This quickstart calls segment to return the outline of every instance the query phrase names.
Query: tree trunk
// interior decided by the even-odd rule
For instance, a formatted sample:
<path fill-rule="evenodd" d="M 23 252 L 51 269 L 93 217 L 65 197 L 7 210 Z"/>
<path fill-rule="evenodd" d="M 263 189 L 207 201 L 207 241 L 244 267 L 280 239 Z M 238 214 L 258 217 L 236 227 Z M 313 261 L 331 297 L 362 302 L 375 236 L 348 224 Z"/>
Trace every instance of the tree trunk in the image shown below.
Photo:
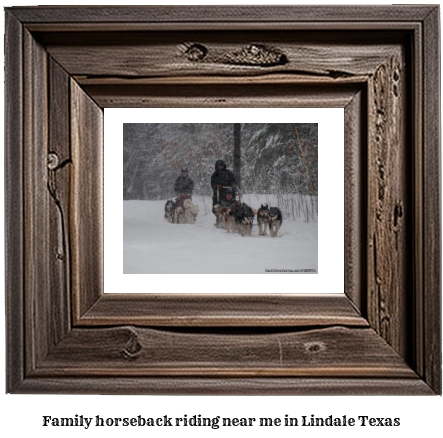
<path fill-rule="evenodd" d="M 234 123 L 234 153 L 233 168 L 233 172 L 236 178 L 238 187 L 241 188 L 241 123 Z"/>

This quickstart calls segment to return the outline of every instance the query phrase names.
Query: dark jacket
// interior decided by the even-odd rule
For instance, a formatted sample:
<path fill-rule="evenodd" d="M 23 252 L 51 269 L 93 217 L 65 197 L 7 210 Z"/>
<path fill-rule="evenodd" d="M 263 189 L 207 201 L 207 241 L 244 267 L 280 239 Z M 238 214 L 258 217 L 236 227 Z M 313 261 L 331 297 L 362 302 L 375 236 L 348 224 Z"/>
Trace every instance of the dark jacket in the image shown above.
<path fill-rule="evenodd" d="M 230 207 L 236 200 L 235 194 L 233 194 L 232 198 L 229 202 L 226 198 L 226 192 L 220 192 L 219 198 L 217 202 L 216 200 L 216 203 L 223 207 Z"/>
<path fill-rule="evenodd" d="M 176 180 L 174 184 L 174 191 L 178 194 L 186 194 L 191 195 L 193 190 L 194 190 L 194 183 L 192 179 L 191 179 L 188 174 L 184 179 L 181 175 Z"/>
<path fill-rule="evenodd" d="M 236 179 L 234 175 L 230 170 L 226 169 L 226 164 L 222 160 L 218 160 L 215 165 L 215 171 L 211 177 L 211 186 L 215 197 L 217 190 L 217 185 L 221 185 L 225 187 L 231 187 L 235 183 L 236 185 Z M 219 164 L 223 166 L 223 169 L 221 170 L 218 169 Z"/>

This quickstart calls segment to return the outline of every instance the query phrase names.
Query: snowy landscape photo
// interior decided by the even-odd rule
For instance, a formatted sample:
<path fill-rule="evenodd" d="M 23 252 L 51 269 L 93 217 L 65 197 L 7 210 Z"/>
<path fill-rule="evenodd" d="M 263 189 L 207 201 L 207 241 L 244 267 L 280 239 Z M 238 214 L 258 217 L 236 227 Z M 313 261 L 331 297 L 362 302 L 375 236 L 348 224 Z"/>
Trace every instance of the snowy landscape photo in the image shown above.
<path fill-rule="evenodd" d="M 104 285 L 106 294 L 126 293 L 135 294 L 144 293 L 227 294 L 231 280 L 235 283 L 235 293 L 258 294 L 343 293 L 344 287 L 344 112 L 342 108 L 105 108 L 104 124 Z M 256 211 L 266 202 L 269 206 L 282 205 L 283 221 L 276 237 L 272 238 L 267 227 L 267 236 L 260 236 L 255 214 L 250 236 L 216 227 L 216 216 L 212 213 L 214 193 L 210 182 L 218 160 L 224 160 L 227 170 L 234 172 L 233 129 L 238 120 L 243 125 L 300 124 L 317 125 L 318 134 L 317 181 L 313 177 L 302 193 L 258 189 L 270 184 L 278 173 L 270 171 L 268 179 L 258 178 L 252 180 L 247 173 L 246 159 L 255 159 L 248 147 L 247 136 L 241 137 L 241 172 L 236 197 Z M 193 180 L 192 203 L 198 206 L 198 213 L 194 224 L 174 224 L 165 219 L 165 207 L 167 200 L 176 200 L 175 183 L 181 175 L 183 163 L 171 160 L 166 146 L 173 147 L 180 137 L 177 133 L 180 125 L 195 125 L 202 132 L 215 124 L 219 125 L 221 134 L 225 130 L 224 145 L 227 155 L 208 149 L 196 154 L 196 163 L 206 163 L 207 167 L 204 174 L 189 160 L 188 176 Z M 160 155 L 167 166 L 158 166 L 166 182 L 158 188 L 156 179 L 134 178 L 133 194 L 127 193 L 133 174 L 127 173 L 124 179 L 125 160 L 123 150 L 124 126 L 137 124 L 152 127 L 156 124 L 174 125 L 176 137 L 165 143 Z M 286 163 L 269 147 L 266 152 L 279 161 L 276 168 Z M 311 185 L 317 192 L 317 204 L 311 209 Z M 141 162 L 131 162 L 130 171 L 142 169 L 142 158 Z M 294 157 L 293 150 L 289 146 L 280 155 Z M 157 164 L 151 154 L 143 159 L 152 166 Z M 299 268 L 294 263 L 302 259 L 305 263 Z M 297 132 L 302 143 L 302 132 L 297 128 Z M 135 153 L 134 158 L 144 150 L 145 146 Z M 284 213 L 291 205 L 295 210 Z M 148 194 L 148 190 L 154 190 L 154 197 Z M 169 169 L 169 164 L 176 164 L 175 169 Z M 305 164 L 299 161 L 305 173 Z M 293 147 L 298 147 L 298 138 Z M 228 274 L 221 277 L 213 274 Z"/>
<path fill-rule="evenodd" d="M 123 129 L 123 274 L 316 274 L 318 270 L 318 123 L 124 123 Z M 165 206 L 171 200 L 176 207 L 174 216 L 166 217 Z M 185 197 L 184 205 L 194 208 L 194 215 L 179 202 Z"/>

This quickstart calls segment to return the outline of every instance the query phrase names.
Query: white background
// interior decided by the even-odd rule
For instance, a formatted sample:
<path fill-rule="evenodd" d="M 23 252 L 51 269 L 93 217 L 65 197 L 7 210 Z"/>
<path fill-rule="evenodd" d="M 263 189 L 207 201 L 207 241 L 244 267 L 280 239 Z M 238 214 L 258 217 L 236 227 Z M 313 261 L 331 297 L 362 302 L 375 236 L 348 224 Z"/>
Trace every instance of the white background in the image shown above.
<path fill-rule="evenodd" d="M 122 155 L 123 123 L 194 123 L 196 119 L 201 123 L 231 123 L 238 121 L 245 123 L 319 123 L 319 201 L 318 244 L 319 266 L 317 275 L 235 275 L 237 290 L 277 290 L 289 293 L 314 293 L 344 293 L 344 150 L 344 110 L 340 108 L 226 108 L 222 109 L 214 108 L 197 109 L 191 108 L 155 108 L 153 109 L 105 109 L 104 198 L 105 207 L 104 222 L 105 244 L 105 293 L 144 292 L 151 290 L 168 292 L 183 289 L 178 287 L 185 277 L 188 284 L 193 284 L 193 293 L 208 293 L 208 284 L 212 293 L 226 293 L 225 284 L 214 282 L 212 275 L 196 274 L 169 275 L 165 274 L 123 274 L 123 246 Z M 166 283 L 169 290 L 163 289 Z"/>
<path fill-rule="evenodd" d="M 441 422 L 443 406 L 442 397 L 237 397 L 201 397 L 179 396 L 174 397 L 128 396 L 4 395 L 0 396 L 0 434 L 5 437 L 22 436 L 45 437 L 120 436 L 127 434 L 143 437 L 152 436 L 159 437 L 178 433 L 181 437 L 242 436 L 266 437 L 273 436 L 292 437 L 296 436 L 307 437 L 345 437 L 366 436 L 372 438 L 375 434 L 380 437 L 431 436 L 440 436 L 443 430 Z M 93 417 L 97 415 L 104 417 L 147 416 L 181 416 L 186 413 L 190 416 L 197 414 L 212 416 L 219 415 L 227 417 L 282 417 L 286 414 L 297 416 L 314 414 L 318 416 L 337 416 L 346 415 L 351 416 L 368 415 L 376 417 L 401 417 L 401 426 L 396 428 L 274 428 L 270 429 L 262 428 L 235 428 L 214 430 L 207 428 L 154 429 L 120 428 L 91 429 L 87 431 L 79 428 L 45 428 L 41 427 L 43 414 L 64 417 L 79 415 Z M 357 1 L 324 2 L 326 1 L 310 2 L 305 0 L 300 4 L 356 4 Z M 4 391 L 4 359 L 0 367 L 0 392 Z M 4 6 L 32 5 L 32 2 L 12 1 L 3 3 Z M 0 327 L 4 331 L 4 300 L 1 300 Z M 4 358 L 4 334 L 0 338 L 0 356 Z M 389 4 L 389 2 L 365 0 L 364 4 Z M 258 4 L 263 2 L 257 0 L 251 1 L 243 0 L 240 4 Z M 107 5 L 115 2 L 106 0 L 93 3 Z M 298 3 L 279 0 L 279 4 L 294 4 Z M 44 4 L 61 4 L 61 1 L 51 2 L 45 0 Z M 0 174 L 0 185 L 4 177 Z M 2 278 L 5 270 L 1 267 Z M 186 4 L 199 4 L 192 1 Z M 0 166 L 1 173 L 4 166 Z M 0 233 L 1 240 L 4 233 Z"/>

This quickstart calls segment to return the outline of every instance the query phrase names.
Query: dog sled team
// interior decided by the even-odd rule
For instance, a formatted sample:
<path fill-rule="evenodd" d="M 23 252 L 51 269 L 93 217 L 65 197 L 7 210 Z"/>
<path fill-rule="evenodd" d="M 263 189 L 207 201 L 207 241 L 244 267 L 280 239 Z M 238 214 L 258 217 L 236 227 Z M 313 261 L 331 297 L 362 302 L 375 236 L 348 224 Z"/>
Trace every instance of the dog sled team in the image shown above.
<path fill-rule="evenodd" d="M 211 186 L 213 190 L 213 208 L 212 210 L 216 217 L 216 228 L 225 228 L 228 232 L 237 232 L 243 236 L 247 235 L 251 236 L 254 217 L 257 216 L 257 224 L 259 228 L 259 235 L 267 235 L 267 227 L 269 227 L 271 237 L 276 237 L 282 222 L 282 215 L 280 210 L 276 207 L 269 208 L 267 205 L 261 205 L 260 209 L 256 210 L 241 201 L 241 194 L 237 187 L 235 175 L 231 171 L 227 169 L 225 163 L 221 160 L 217 160 L 215 167 L 215 171 L 211 178 Z M 235 199 L 238 193 L 239 199 Z"/>
<path fill-rule="evenodd" d="M 165 206 L 165 216 L 166 220 L 170 223 L 183 224 L 195 224 L 199 209 L 198 205 L 192 204 L 192 200 L 187 197 L 187 195 L 181 195 L 177 201 L 168 200 Z"/>
<path fill-rule="evenodd" d="M 177 196 L 175 201 L 171 200 L 167 200 L 165 207 L 165 218 L 169 223 L 182 224 L 195 224 L 199 209 L 198 205 L 192 203 L 192 192 L 194 188 L 194 181 L 189 177 L 187 168 L 182 168 L 180 176 L 176 180 L 174 186 L 174 190 Z"/>
<path fill-rule="evenodd" d="M 226 166 L 222 160 L 218 160 L 215 165 L 215 171 L 211 178 L 211 185 L 213 192 L 213 204 L 212 211 L 216 218 L 215 227 L 225 229 L 230 233 L 238 233 L 244 236 L 251 236 L 254 217 L 257 217 L 257 224 L 260 236 L 267 236 L 267 228 L 269 228 L 270 236 L 276 237 L 283 221 L 280 209 L 276 207 L 270 207 L 264 203 L 257 211 L 241 201 L 241 194 L 238 188 L 235 176 Z M 174 188 L 177 195 L 176 200 L 167 200 L 165 207 L 165 217 L 168 222 L 194 224 L 199 210 L 197 205 L 192 204 L 192 192 L 194 188 L 194 183 L 188 175 L 187 168 L 183 168 L 180 177 L 175 181 Z"/>
<path fill-rule="evenodd" d="M 228 232 L 237 232 L 243 236 L 247 235 L 251 236 L 254 217 L 257 216 L 257 224 L 259 231 L 259 236 L 267 236 L 267 228 L 269 227 L 270 237 L 276 237 L 283 221 L 280 209 L 273 207 L 269 208 L 267 204 L 263 204 L 257 211 L 246 204 L 239 201 L 235 201 L 230 207 L 220 207 L 217 203 L 214 207 L 216 218 L 216 228 L 225 228 Z"/>

